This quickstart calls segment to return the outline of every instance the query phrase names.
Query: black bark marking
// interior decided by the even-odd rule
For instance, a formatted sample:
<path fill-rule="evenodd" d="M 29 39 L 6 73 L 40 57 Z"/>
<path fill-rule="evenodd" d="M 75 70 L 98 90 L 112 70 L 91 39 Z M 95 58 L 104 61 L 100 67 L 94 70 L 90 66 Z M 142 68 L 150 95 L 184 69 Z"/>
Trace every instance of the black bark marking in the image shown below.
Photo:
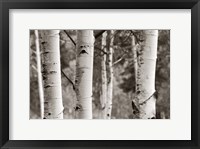
<path fill-rule="evenodd" d="M 41 73 L 45 75 L 46 73 L 47 75 L 47 70 L 45 69 L 43 69 Z"/>
<path fill-rule="evenodd" d="M 82 106 L 79 104 L 78 104 L 74 107 L 75 111 L 81 111 L 82 110 Z"/>
<path fill-rule="evenodd" d="M 84 54 L 89 54 L 85 51 L 87 50 L 81 50 L 81 53 L 80 51 L 79 55 Z"/>
<path fill-rule="evenodd" d="M 42 64 L 42 67 L 46 67 L 48 65 L 46 64 Z"/>
<path fill-rule="evenodd" d="M 156 119 L 154 116 L 150 118 L 147 119 Z"/>
<path fill-rule="evenodd" d="M 142 91 L 137 91 L 136 94 L 140 94 L 141 92 Z"/>
<path fill-rule="evenodd" d="M 76 78 L 75 83 L 78 83 L 78 80 Z"/>
<path fill-rule="evenodd" d="M 47 79 L 46 75 L 42 75 L 44 81 L 45 80 Z"/>
<path fill-rule="evenodd" d="M 110 115 L 111 114 L 107 114 L 108 118 Z"/>
<path fill-rule="evenodd" d="M 45 88 L 53 87 L 50 85 L 46 85 L 46 86 L 43 87 Z"/>
<path fill-rule="evenodd" d="M 45 117 L 42 119 L 47 119 Z"/>
<path fill-rule="evenodd" d="M 49 74 L 53 74 L 57 73 L 57 71 L 50 71 Z"/>
<path fill-rule="evenodd" d="M 42 54 L 47 54 L 51 52 L 49 51 L 44 51 L 46 52 L 42 52 Z"/>
<path fill-rule="evenodd" d="M 133 115 L 134 113 L 135 115 L 139 113 L 139 109 L 133 101 L 132 102 Z"/>
<path fill-rule="evenodd" d="M 51 114 L 52 113 L 48 113 L 49 117 Z"/>
<path fill-rule="evenodd" d="M 47 43 L 48 42 L 43 41 L 43 42 L 40 43 L 43 44 L 43 45 Z"/>

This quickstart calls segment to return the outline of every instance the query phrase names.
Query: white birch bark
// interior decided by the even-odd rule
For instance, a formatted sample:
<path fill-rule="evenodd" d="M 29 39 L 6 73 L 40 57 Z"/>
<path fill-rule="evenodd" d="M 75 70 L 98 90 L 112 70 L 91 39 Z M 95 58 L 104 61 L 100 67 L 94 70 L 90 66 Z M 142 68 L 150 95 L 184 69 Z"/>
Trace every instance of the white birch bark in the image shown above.
<path fill-rule="evenodd" d="M 108 76 L 109 80 L 108 82 L 107 97 L 107 104 L 106 108 L 107 114 L 106 113 L 107 119 L 111 119 L 112 104 L 113 92 L 113 50 L 114 32 L 113 30 L 110 30 L 108 34 L 109 41 L 108 56 L 108 67 L 109 71 Z"/>
<path fill-rule="evenodd" d="M 132 45 L 133 59 L 134 65 L 135 79 L 135 83 L 138 83 L 136 82 L 137 80 L 137 71 L 138 67 L 137 58 L 137 51 L 136 40 L 134 35 L 132 35 Z"/>
<path fill-rule="evenodd" d="M 107 94 L 107 78 L 106 63 L 106 59 L 107 55 L 103 53 L 103 56 L 101 58 L 101 72 L 102 84 L 102 88 L 101 103 L 101 113 L 102 117 L 100 118 L 106 119 L 106 113 L 107 115 L 106 110 Z M 101 47 L 103 48 L 100 48 L 106 52 L 107 51 L 106 48 L 106 42 L 107 32 L 104 32 L 102 35 L 102 45 Z"/>
<path fill-rule="evenodd" d="M 37 65 L 38 81 L 38 89 L 39 93 L 40 107 L 40 115 L 41 119 L 43 119 L 44 111 L 44 102 L 43 87 L 42 81 L 41 66 L 41 61 L 40 54 L 39 39 L 38 30 L 36 30 L 34 31 L 35 35 L 35 43 L 36 49 Z"/>
<path fill-rule="evenodd" d="M 94 41 L 93 30 L 78 30 L 77 33 L 77 47 L 76 70 L 76 77 L 75 82 L 77 99 L 77 103 L 75 108 L 76 114 L 76 118 L 81 119 L 92 119 L 92 89 L 93 69 L 93 63 L 94 45 Z"/>
<path fill-rule="evenodd" d="M 158 34 L 158 30 L 143 30 L 142 35 L 144 40 L 141 44 L 141 48 L 139 51 L 137 77 L 137 87 L 136 91 L 137 97 L 139 104 L 139 118 L 142 119 L 150 119 L 155 118 L 156 112 L 156 99 L 154 95 L 155 91 L 155 76 L 156 66 L 157 50 Z"/>
<path fill-rule="evenodd" d="M 133 34 L 132 36 L 132 41 L 131 45 L 132 44 L 133 60 L 134 66 L 135 82 L 136 86 L 135 84 L 135 93 L 137 90 L 137 78 L 138 72 L 137 74 L 138 70 L 138 62 L 137 49 L 136 42 L 136 38 Z M 137 96 L 138 95 L 134 94 L 134 97 L 132 101 L 133 115 L 134 120 L 135 118 L 139 118 L 139 109 L 137 105 L 138 105 L 138 101 Z"/>
<path fill-rule="evenodd" d="M 60 47 L 59 34 L 59 30 L 41 30 L 39 31 L 40 41 L 41 50 L 42 66 L 43 86 L 44 94 L 44 119 L 63 119 L 63 109 L 62 96 L 61 81 L 61 77 L 60 56 Z"/>

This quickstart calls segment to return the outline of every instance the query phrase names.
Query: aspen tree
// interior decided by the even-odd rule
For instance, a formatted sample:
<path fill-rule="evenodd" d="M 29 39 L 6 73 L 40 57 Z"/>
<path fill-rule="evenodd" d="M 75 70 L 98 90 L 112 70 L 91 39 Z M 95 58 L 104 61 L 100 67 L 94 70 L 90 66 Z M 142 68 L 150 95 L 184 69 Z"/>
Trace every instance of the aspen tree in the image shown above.
<path fill-rule="evenodd" d="M 132 45 L 133 59 L 134 65 L 135 79 L 135 83 L 137 80 L 137 71 L 138 67 L 137 56 L 137 51 L 136 40 L 134 35 L 132 35 Z"/>
<path fill-rule="evenodd" d="M 154 95 L 155 91 L 155 76 L 156 66 L 157 50 L 158 34 L 158 30 L 145 30 L 143 31 L 142 32 L 143 42 L 141 42 L 141 47 L 138 52 L 138 63 L 137 78 L 137 82 L 136 87 L 137 85 L 136 91 L 138 103 L 139 113 L 139 118 L 142 119 L 151 119 L 155 118 L 156 112 L 156 99 Z"/>
<path fill-rule="evenodd" d="M 92 119 L 92 90 L 93 70 L 93 63 L 94 45 L 94 41 L 93 30 L 78 30 L 77 33 L 77 45 L 76 50 L 77 48 L 76 59 L 76 76 L 75 83 L 76 89 L 77 101 L 75 109 L 76 113 L 76 118 L 83 119 Z"/>
<path fill-rule="evenodd" d="M 115 31 L 111 30 L 108 33 L 108 38 L 109 42 L 108 49 L 108 71 L 109 69 L 108 78 L 109 80 L 108 81 L 107 96 L 107 104 L 106 109 L 107 115 L 106 113 L 107 119 L 111 119 L 112 104 L 113 92 L 113 50 L 114 32 Z"/>
<path fill-rule="evenodd" d="M 60 56 L 60 47 L 59 34 L 59 30 L 40 30 L 39 33 L 41 50 L 42 66 L 43 85 L 44 95 L 44 119 L 63 119 L 63 107 L 62 98 L 61 81 L 61 77 Z"/>
<path fill-rule="evenodd" d="M 40 115 L 41 119 L 43 119 L 44 111 L 44 101 L 43 88 L 42 81 L 41 66 L 41 61 L 40 54 L 39 39 L 38 30 L 36 30 L 34 31 L 35 35 L 35 43 L 36 49 L 37 65 L 38 81 L 39 98 L 40 102 Z"/>
<path fill-rule="evenodd" d="M 137 51 L 136 38 L 133 34 L 132 37 L 132 43 L 131 41 L 132 46 L 133 58 L 134 67 L 135 83 L 136 84 L 135 87 L 135 92 L 137 89 L 137 76 L 138 72 L 137 74 L 138 70 L 137 72 L 138 68 L 138 62 Z M 133 118 L 139 118 L 139 110 L 137 106 L 135 105 L 138 105 L 138 101 L 137 96 L 136 94 L 132 102 L 133 113 L 133 115 L 134 113 Z"/>
<path fill-rule="evenodd" d="M 103 56 L 101 58 L 101 71 L 102 87 L 101 103 L 101 111 L 102 109 L 101 114 L 103 119 L 106 119 L 106 114 L 107 114 L 106 110 L 107 98 L 107 76 L 106 63 L 106 59 L 107 55 L 104 53 L 103 52 Z M 101 46 L 102 48 L 100 49 L 104 50 L 105 53 L 107 51 L 106 48 L 106 42 L 107 32 L 104 32 L 102 35 L 102 46 Z"/>

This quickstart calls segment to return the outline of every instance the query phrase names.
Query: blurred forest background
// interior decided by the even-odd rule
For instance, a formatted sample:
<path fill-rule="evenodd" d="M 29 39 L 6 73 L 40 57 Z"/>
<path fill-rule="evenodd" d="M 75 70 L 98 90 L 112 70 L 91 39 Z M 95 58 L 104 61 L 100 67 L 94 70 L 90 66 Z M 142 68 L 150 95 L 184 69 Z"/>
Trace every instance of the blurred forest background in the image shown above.
<path fill-rule="evenodd" d="M 135 82 L 133 57 L 133 53 L 131 47 L 131 40 L 132 32 L 129 30 L 114 30 L 114 48 L 113 61 L 119 61 L 113 66 L 114 70 L 113 94 L 112 119 L 128 119 L 132 118 L 132 110 L 131 101 L 134 96 L 135 92 Z M 163 116 L 167 119 L 171 118 L 170 117 L 170 30 L 159 30 L 158 43 L 157 55 L 156 74 L 156 80 L 155 84 L 157 93 L 156 94 L 157 98 L 156 105 L 156 115 L 158 119 Z M 60 40 L 61 68 L 66 75 L 74 82 L 75 78 L 76 50 L 76 48 L 74 44 L 66 33 L 67 32 L 70 36 L 76 43 L 76 30 L 60 30 Z M 30 30 L 30 119 L 35 119 L 40 118 L 40 106 L 38 86 L 37 67 L 34 30 Z M 100 102 L 101 88 L 101 58 L 102 54 L 101 47 L 101 35 L 95 39 L 94 50 L 94 57 L 93 80 L 93 119 L 98 119 L 101 108 Z M 76 95 L 71 84 L 62 73 L 62 93 L 64 109 L 64 119 L 73 119 L 75 114 L 74 107 L 75 107 Z M 94 30 L 94 34 L 98 34 L 100 30 Z"/>

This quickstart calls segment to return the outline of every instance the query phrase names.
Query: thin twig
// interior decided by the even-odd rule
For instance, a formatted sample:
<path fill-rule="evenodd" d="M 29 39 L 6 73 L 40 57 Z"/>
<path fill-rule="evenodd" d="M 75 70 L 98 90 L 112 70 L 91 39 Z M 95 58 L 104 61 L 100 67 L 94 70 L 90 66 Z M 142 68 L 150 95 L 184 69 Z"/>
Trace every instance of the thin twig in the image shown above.
<path fill-rule="evenodd" d="M 123 60 L 126 54 L 123 54 L 123 56 L 117 60 L 112 64 L 112 66 L 116 65 L 118 63 Z"/>
<path fill-rule="evenodd" d="M 75 85 L 71 79 L 70 81 L 70 78 L 66 75 L 62 69 L 61 70 L 62 73 L 72 85 L 74 90 L 75 90 Z"/>
<path fill-rule="evenodd" d="M 100 48 L 96 47 L 94 48 L 97 49 L 101 51 L 102 52 L 104 53 L 102 54 L 109 54 L 107 52 Z"/>
<path fill-rule="evenodd" d="M 130 32 L 128 36 L 122 41 L 122 43 L 126 42 L 128 39 L 132 34 L 132 32 Z"/>
<path fill-rule="evenodd" d="M 33 65 L 31 65 L 32 68 L 37 72 L 38 72 L 37 68 Z"/>
<path fill-rule="evenodd" d="M 74 40 L 72 38 L 67 32 L 65 29 L 64 31 L 66 34 L 70 39 L 74 45 L 75 47 L 76 45 L 76 44 Z"/>

